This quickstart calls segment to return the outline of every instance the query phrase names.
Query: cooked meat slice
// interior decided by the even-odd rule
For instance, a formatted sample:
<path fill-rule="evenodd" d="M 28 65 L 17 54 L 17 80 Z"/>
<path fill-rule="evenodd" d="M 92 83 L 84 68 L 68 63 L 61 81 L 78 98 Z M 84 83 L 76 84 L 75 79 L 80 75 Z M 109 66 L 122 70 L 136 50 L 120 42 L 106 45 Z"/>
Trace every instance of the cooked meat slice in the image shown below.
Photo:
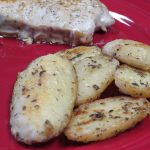
<path fill-rule="evenodd" d="M 66 43 L 72 45 L 88 44 L 92 44 L 93 35 L 96 30 L 101 29 L 105 31 L 107 30 L 106 28 L 114 23 L 114 19 L 110 15 L 105 5 L 98 0 L 31 0 L 0 0 L 0 34 L 4 36 L 13 37 L 17 37 L 20 39 L 29 43 L 32 43 L 33 41 L 38 42 L 62 43 Z"/>
<path fill-rule="evenodd" d="M 74 69 L 71 63 L 67 59 L 57 56 L 49 54 L 49 55 L 40 57 L 31 63 L 23 72 L 19 73 L 14 89 L 11 107 L 11 118 L 10 116 L 11 131 L 14 137 L 19 141 L 29 144 L 47 141 L 48 140 L 59 135 L 67 125 L 72 113 L 77 94 L 76 77 Z"/>
<path fill-rule="evenodd" d="M 84 143 L 93 141 L 102 140 L 109 138 L 118 134 L 119 133 L 124 131 L 130 128 L 135 126 L 138 122 L 142 121 L 148 114 L 149 113 L 150 105 L 148 101 L 146 99 L 142 98 L 137 99 L 128 97 L 110 97 L 112 98 L 108 98 L 100 100 L 95 101 L 95 102 L 84 104 L 75 109 L 71 120 L 69 124 L 65 130 L 64 133 L 67 137 L 70 140 L 80 142 L 84 142 Z"/>

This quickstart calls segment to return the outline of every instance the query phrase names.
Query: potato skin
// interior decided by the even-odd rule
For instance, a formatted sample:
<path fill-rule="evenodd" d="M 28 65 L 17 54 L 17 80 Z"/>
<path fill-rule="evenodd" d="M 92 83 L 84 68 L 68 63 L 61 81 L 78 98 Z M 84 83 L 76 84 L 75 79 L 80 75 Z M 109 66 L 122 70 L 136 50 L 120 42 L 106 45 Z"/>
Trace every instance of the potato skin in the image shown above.
<path fill-rule="evenodd" d="M 76 99 L 77 91 L 76 81 L 77 82 L 75 71 L 71 63 L 67 59 L 57 56 L 49 54 L 49 55 L 40 57 L 33 61 L 23 72 L 19 73 L 17 80 L 14 87 L 11 109 L 10 119 L 11 131 L 13 135 L 18 141 L 23 142 L 27 144 L 39 143 L 47 141 L 59 135 L 64 129 L 68 123 L 70 119 Z"/>
<path fill-rule="evenodd" d="M 64 133 L 68 139 L 73 141 L 86 143 L 88 142 L 102 140 L 107 139 L 118 134 L 119 133 L 124 131 L 135 126 L 137 123 L 141 121 L 148 115 L 150 107 L 149 102 L 144 98 L 139 98 L 139 99 L 127 97 L 119 96 L 121 97 L 112 97 L 104 99 L 102 99 L 89 103 L 81 105 L 76 109 L 74 111 L 72 118 L 64 132 Z"/>
<path fill-rule="evenodd" d="M 114 57 L 120 61 L 131 66 L 141 69 L 141 70 L 150 71 L 150 46 L 143 43 L 131 40 L 127 40 L 119 39 L 117 40 L 115 40 L 108 43 L 104 46 L 102 51 L 103 53 L 112 57 Z"/>
<path fill-rule="evenodd" d="M 126 65 L 121 65 L 117 70 L 115 74 L 115 83 L 116 85 L 122 93 L 135 97 L 139 97 L 150 98 L 150 73 L 145 71 L 140 70 L 132 67 L 130 67 Z"/>

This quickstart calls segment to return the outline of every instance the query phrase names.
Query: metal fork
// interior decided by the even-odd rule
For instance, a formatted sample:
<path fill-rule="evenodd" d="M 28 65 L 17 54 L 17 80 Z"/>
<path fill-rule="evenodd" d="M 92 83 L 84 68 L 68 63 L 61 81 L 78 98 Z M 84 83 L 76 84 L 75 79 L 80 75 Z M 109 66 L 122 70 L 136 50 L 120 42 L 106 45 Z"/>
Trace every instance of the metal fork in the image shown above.
<path fill-rule="evenodd" d="M 128 26 L 131 26 L 128 22 L 134 23 L 134 21 L 127 17 L 123 15 L 119 14 L 115 12 L 109 11 L 110 15 L 115 19 L 124 24 Z"/>

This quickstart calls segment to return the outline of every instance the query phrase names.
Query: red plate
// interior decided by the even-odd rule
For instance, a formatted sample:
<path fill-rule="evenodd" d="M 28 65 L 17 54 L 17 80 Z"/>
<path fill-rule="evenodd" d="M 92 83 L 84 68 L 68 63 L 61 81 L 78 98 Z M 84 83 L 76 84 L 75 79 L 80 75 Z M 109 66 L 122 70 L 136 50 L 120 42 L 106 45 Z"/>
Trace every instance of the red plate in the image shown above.
<path fill-rule="evenodd" d="M 75 149 L 80 150 L 116 150 L 126 150 L 124 149 L 133 150 L 142 150 L 140 149 L 148 150 L 150 146 L 150 117 L 147 117 L 143 122 L 138 125 L 133 129 L 110 139 L 100 142 L 96 142 L 88 144 L 81 145 L 67 141 L 63 135 L 45 144 L 34 146 L 27 146 L 19 143 L 14 140 L 10 133 L 9 122 L 9 107 L 14 83 L 16 79 L 17 73 L 23 70 L 29 63 L 33 59 L 45 54 L 52 53 L 56 52 L 56 51 L 68 48 L 68 46 L 62 45 L 47 45 L 49 44 L 39 45 L 34 44 L 32 45 L 26 45 L 19 41 L 12 39 L 0 39 L 0 66 L 1 70 L 0 75 L 0 130 L 0 150 L 24 150 L 28 149 L 32 150 L 36 149 L 41 150 L 48 150 L 52 149 L 59 150 L 59 149 L 64 150 L 71 150 Z M 121 38 L 126 38 L 140 41 L 145 43 L 150 44 L 150 30 L 149 26 L 150 14 L 150 1 L 148 0 L 143 1 L 137 0 L 118 0 L 120 1 L 112 0 L 102 0 L 109 8 L 112 11 L 126 16 L 135 22 L 133 23 L 126 21 L 130 26 L 124 24 L 117 21 L 115 25 L 110 28 L 108 32 L 104 34 L 99 33 L 95 34 L 94 41 L 95 45 L 101 46 L 107 42 L 114 39 Z"/>

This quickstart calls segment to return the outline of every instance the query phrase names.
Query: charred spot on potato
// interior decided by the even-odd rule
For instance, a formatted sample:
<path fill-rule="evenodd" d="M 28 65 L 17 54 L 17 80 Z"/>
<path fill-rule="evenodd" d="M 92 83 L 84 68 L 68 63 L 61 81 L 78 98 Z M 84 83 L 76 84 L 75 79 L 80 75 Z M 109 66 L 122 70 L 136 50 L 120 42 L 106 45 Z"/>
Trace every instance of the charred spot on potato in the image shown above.
<path fill-rule="evenodd" d="M 122 107 L 123 111 L 124 109 L 124 113 L 128 113 L 129 109 L 128 111 L 128 106 L 130 105 L 126 104 L 123 106 Z"/>
<path fill-rule="evenodd" d="M 119 48 L 116 49 L 117 53 L 120 49 L 120 45 Z"/>
<path fill-rule="evenodd" d="M 96 67 L 96 65 L 88 64 L 88 67 L 92 68 L 90 69 L 95 69 Z"/>
<path fill-rule="evenodd" d="M 22 95 L 26 95 L 29 90 L 29 89 L 24 86 L 22 88 Z"/>
<path fill-rule="evenodd" d="M 94 63 L 95 63 L 98 62 L 92 59 L 90 60 Z"/>
<path fill-rule="evenodd" d="M 96 91 L 99 90 L 99 86 L 95 84 L 94 86 L 93 84 L 93 87 Z"/>
<path fill-rule="evenodd" d="M 99 69 L 101 66 L 101 64 L 88 64 L 88 68 L 89 67 L 92 69 L 97 69 L 95 68 Z"/>
<path fill-rule="evenodd" d="M 28 94 L 26 98 L 29 98 L 31 96 L 29 95 Z"/>
<path fill-rule="evenodd" d="M 137 112 L 141 111 L 141 108 L 139 107 L 135 107 L 131 109 L 135 110 L 135 112 Z"/>
<path fill-rule="evenodd" d="M 22 109 L 24 112 L 26 110 L 26 106 L 23 106 Z"/>
<path fill-rule="evenodd" d="M 35 105 L 34 107 L 35 109 L 39 109 L 41 107 L 39 105 Z"/>
<path fill-rule="evenodd" d="M 86 57 L 91 60 L 93 58 L 91 57 Z"/>
<path fill-rule="evenodd" d="M 49 120 L 45 120 L 45 124 L 48 125 L 50 124 L 50 121 Z"/>
<path fill-rule="evenodd" d="M 40 70 L 39 76 L 41 76 L 47 71 L 43 70 L 41 72 Z"/>
<path fill-rule="evenodd" d="M 115 110 L 110 109 L 112 110 L 109 110 L 109 113 L 113 112 Z"/>
<path fill-rule="evenodd" d="M 41 70 L 44 70 L 43 66 L 40 66 Z M 42 62 L 42 59 L 41 60 Z"/>
<path fill-rule="evenodd" d="M 122 117 L 118 116 L 108 115 L 111 117 L 109 118 L 116 119 L 120 119 Z"/>
<path fill-rule="evenodd" d="M 70 59 L 71 61 L 83 55 L 81 54 L 77 54 L 76 56 Z"/>
<path fill-rule="evenodd" d="M 125 117 L 125 121 L 128 121 L 130 119 L 127 117 Z"/>
<path fill-rule="evenodd" d="M 140 80 L 140 84 L 146 87 L 150 86 L 149 85 L 148 82 L 145 83 Z"/>
<path fill-rule="evenodd" d="M 106 103 L 102 102 L 99 104 L 103 105 Z"/>
<path fill-rule="evenodd" d="M 140 106 L 138 102 L 135 104 L 138 106 Z"/>
<path fill-rule="evenodd" d="M 39 72 L 38 71 L 37 69 L 32 72 L 30 73 L 33 75 L 34 75 Z"/>
<path fill-rule="evenodd" d="M 135 82 L 133 82 L 132 85 L 136 86 L 140 86 Z"/>
<path fill-rule="evenodd" d="M 145 73 L 142 71 L 135 69 L 133 70 L 141 77 L 145 77 Z"/>
<path fill-rule="evenodd" d="M 36 102 L 37 100 L 38 99 L 34 99 L 30 102 Z"/>
<path fill-rule="evenodd" d="M 103 119 L 105 117 L 104 113 L 98 112 L 92 114 L 88 117 L 90 117 L 94 120 L 99 119 Z"/>

